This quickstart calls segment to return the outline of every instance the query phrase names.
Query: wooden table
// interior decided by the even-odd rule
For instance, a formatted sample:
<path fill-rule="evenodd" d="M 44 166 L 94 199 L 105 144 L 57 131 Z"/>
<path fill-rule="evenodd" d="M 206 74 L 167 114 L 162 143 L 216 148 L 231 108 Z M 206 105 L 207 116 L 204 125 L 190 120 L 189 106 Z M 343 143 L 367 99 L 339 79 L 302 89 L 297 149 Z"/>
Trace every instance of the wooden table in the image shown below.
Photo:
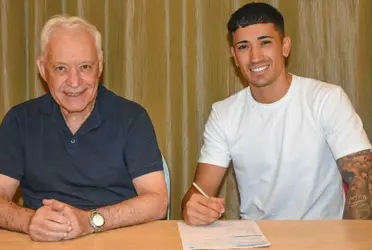
<path fill-rule="evenodd" d="M 257 221 L 262 231 L 272 244 L 272 247 L 262 249 L 275 250 L 311 250 L 315 249 L 324 250 L 372 250 L 372 221 L 359 221 L 325 220 L 323 221 Z M 69 250 L 73 249 L 80 250 L 113 250 L 134 249 L 138 250 L 147 249 L 159 250 L 174 249 L 182 249 L 181 239 L 180 239 L 177 226 L 177 221 L 158 221 L 142 225 L 119 229 L 97 234 L 90 235 L 77 239 L 63 242 L 47 243 L 32 242 L 27 235 L 11 232 L 4 230 L 0 230 L 0 250 L 7 250 L 36 249 L 39 250 Z"/>

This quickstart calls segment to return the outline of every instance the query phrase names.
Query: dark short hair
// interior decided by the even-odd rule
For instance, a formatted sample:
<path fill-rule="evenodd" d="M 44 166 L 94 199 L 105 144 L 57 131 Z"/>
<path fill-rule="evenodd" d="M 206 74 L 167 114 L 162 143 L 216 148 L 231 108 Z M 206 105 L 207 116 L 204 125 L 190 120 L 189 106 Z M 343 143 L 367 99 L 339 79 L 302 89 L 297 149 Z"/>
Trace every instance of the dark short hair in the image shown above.
<path fill-rule="evenodd" d="M 283 35 L 284 35 L 284 20 L 282 14 L 274 7 L 268 4 L 264 3 L 256 2 L 252 2 L 254 3 L 249 3 L 243 6 L 233 13 L 228 21 L 227 26 L 229 33 L 229 37 L 232 42 L 232 37 L 234 32 L 239 28 L 244 27 L 251 25 L 265 23 L 272 23 L 277 31 Z"/>

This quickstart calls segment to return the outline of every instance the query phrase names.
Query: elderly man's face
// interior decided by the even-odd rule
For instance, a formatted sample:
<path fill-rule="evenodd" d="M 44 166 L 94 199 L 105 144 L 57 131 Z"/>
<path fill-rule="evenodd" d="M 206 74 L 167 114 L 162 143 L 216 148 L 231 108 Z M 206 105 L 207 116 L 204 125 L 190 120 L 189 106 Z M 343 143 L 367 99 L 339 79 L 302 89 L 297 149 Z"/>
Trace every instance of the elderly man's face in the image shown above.
<path fill-rule="evenodd" d="M 49 40 L 45 57 L 38 61 L 39 70 L 41 75 L 48 84 L 51 94 L 60 107 L 64 114 L 80 114 L 89 114 L 93 106 L 97 94 L 97 90 L 99 82 L 99 78 L 102 72 L 102 58 L 99 58 L 94 38 L 86 31 L 80 28 L 72 28 L 68 29 L 60 28 L 53 33 Z"/>

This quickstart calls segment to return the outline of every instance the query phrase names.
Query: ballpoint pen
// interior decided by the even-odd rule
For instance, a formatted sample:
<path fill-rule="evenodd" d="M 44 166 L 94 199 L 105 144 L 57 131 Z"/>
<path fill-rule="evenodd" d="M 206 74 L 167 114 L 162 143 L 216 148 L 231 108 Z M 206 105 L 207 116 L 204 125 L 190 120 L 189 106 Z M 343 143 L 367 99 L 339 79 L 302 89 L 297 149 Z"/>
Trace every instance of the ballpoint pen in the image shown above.
<path fill-rule="evenodd" d="M 206 198 L 209 199 L 210 197 L 197 185 L 194 181 L 192 185 Z"/>

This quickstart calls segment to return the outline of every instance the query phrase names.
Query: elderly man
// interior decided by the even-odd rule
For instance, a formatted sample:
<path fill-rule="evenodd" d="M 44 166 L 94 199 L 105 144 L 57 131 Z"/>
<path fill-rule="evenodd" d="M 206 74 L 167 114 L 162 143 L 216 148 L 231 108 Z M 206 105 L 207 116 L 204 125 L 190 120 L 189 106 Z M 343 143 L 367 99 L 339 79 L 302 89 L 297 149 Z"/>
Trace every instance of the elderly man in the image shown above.
<path fill-rule="evenodd" d="M 163 172 L 161 155 L 151 121 L 144 108 L 137 104 L 116 95 L 98 83 L 103 67 L 103 59 L 101 47 L 101 35 L 93 25 L 78 17 L 55 16 L 46 23 L 42 31 L 41 40 L 41 55 L 37 61 L 39 73 L 49 86 L 49 93 L 13 107 L 5 116 L 0 129 L 0 228 L 27 233 L 34 241 L 54 241 L 74 238 L 90 233 L 147 222 L 165 217 L 168 203 L 166 186 Z M 12 199 L 19 185 L 22 187 L 25 208 L 12 203 Z"/>

